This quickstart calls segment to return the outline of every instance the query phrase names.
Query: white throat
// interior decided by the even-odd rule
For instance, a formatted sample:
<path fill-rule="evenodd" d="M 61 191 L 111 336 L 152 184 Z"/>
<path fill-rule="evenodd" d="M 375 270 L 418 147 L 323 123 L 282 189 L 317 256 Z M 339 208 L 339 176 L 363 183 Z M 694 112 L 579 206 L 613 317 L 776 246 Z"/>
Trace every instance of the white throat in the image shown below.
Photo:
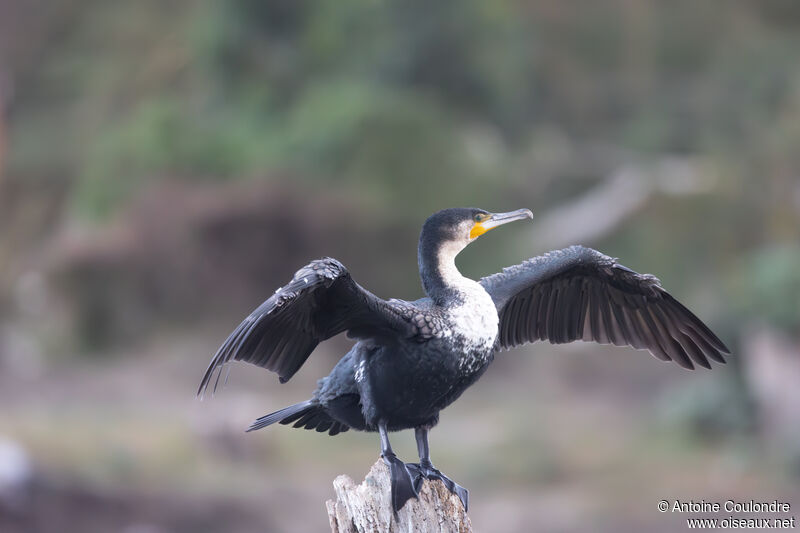
<path fill-rule="evenodd" d="M 455 256 L 465 247 L 458 242 L 448 242 L 441 247 L 438 252 L 437 261 L 438 270 L 445 284 L 457 288 L 461 286 L 466 282 L 474 282 L 465 277 L 460 273 L 455 264 Z"/>

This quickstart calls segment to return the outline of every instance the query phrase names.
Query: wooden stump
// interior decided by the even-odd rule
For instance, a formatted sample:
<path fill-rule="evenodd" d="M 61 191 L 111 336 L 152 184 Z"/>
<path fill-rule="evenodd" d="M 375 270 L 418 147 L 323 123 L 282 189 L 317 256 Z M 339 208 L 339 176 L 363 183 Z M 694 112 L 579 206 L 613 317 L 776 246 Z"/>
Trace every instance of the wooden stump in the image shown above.
<path fill-rule="evenodd" d="M 399 532 L 434 533 L 465 533 L 472 532 L 471 523 L 459 498 L 453 494 L 439 481 L 424 481 L 418 499 L 410 499 L 395 517 L 392 510 L 390 498 L 391 487 L 389 469 L 381 458 L 372 467 L 362 483 L 358 486 L 349 476 L 340 475 L 333 482 L 337 500 L 328 500 L 326 504 L 332 533 L 390 533 Z"/>

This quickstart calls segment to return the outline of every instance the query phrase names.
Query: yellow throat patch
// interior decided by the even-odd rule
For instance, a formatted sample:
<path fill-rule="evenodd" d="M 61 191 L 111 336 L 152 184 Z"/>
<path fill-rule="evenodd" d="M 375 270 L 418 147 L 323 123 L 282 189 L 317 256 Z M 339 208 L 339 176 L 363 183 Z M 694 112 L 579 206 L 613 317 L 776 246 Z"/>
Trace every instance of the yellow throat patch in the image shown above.
<path fill-rule="evenodd" d="M 470 231 L 470 239 L 474 239 L 483 234 L 487 232 L 491 228 L 487 228 L 480 222 L 476 222 Z"/>

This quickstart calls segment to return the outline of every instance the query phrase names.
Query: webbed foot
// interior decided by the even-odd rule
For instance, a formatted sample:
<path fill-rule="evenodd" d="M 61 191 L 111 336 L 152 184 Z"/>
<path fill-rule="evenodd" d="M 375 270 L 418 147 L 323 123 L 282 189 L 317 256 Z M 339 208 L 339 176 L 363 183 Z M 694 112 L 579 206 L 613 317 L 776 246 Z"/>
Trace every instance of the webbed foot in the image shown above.
<path fill-rule="evenodd" d="M 414 490 L 418 493 L 421 488 L 424 479 L 433 480 L 440 480 L 446 487 L 451 492 L 457 495 L 463 504 L 465 511 L 468 511 L 469 492 L 467 489 L 459 485 L 435 468 L 429 460 L 421 460 L 421 463 L 410 463 L 406 465 L 407 469 L 411 474 L 413 481 Z"/>
<path fill-rule="evenodd" d="M 391 491 L 392 504 L 394 512 L 397 513 L 410 498 L 418 498 L 418 491 L 412 481 L 412 477 L 406 464 L 397 458 L 394 453 L 383 453 L 382 457 L 384 461 L 390 468 Z"/>

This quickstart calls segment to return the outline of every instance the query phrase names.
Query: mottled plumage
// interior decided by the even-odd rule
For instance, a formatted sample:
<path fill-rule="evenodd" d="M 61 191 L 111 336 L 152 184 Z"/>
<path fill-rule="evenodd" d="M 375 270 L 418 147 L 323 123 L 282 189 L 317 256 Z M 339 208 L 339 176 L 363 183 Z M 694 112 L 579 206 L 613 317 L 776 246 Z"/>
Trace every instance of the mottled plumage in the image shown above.
<path fill-rule="evenodd" d="M 278 422 L 334 435 L 352 429 L 381 432 L 382 454 L 392 470 L 394 509 L 399 509 L 408 498 L 415 496 L 422 478 L 440 479 L 467 504 L 467 491 L 436 470 L 428 458 L 427 431 L 438 422 L 439 413 L 484 373 L 497 350 L 539 340 L 557 343 L 585 340 L 649 350 L 656 357 L 692 369 L 694 363 L 710 368 L 709 359 L 723 364 L 727 348 L 699 319 L 667 293 L 654 276 L 638 274 L 595 250 L 574 246 L 530 259 L 476 282 L 463 277 L 454 265 L 455 256 L 468 244 L 493 227 L 532 216 L 527 210 L 496 214 L 477 209 L 458 208 L 441 211 L 430 217 L 422 228 L 418 257 L 423 286 L 428 296 L 417 301 L 383 300 L 357 285 L 341 262 L 327 257 L 308 264 L 240 324 L 218 350 L 201 381 L 201 394 L 213 380 L 215 389 L 224 366 L 233 361 L 245 361 L 278 373 L 281 383 L 293 377 L 319 342 L 345 331 L 358 341 L 319 384 L 311 399 L 257 419 L 250 431 Z M 421 463 L 405 464 L 394 456 L 386 432 L 415 428 Z"/>

